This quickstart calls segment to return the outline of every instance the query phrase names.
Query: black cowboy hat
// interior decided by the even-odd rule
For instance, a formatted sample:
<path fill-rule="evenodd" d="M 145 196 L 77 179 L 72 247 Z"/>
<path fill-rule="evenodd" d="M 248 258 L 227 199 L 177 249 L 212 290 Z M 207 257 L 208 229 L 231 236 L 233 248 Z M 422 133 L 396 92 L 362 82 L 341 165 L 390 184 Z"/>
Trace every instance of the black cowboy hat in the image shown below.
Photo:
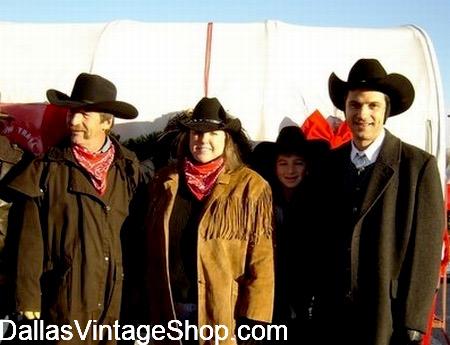
<path fill-rule="evenodd" d="M 262 141 L 256 144 L 256 145 L 250 153 L 248 163 L 249 167 L 257 172 L 267 181 L 271 183 L 275 180 L 274 169 L 275 159 L 277 155 L 276 144 L 271 141 Z"/>
<path fill-rule="evenodd" d="M 197 104 L 194 109 L 191 117 L 181 119 L 179 122 L 182 127 L 199 132 L 206 132 L 218 130 L 222 130 L 229 131 L 233 133 L 239 133 L 241 130 L 241 123 L 239 119 L 230 117 L 226 112 L 220 103 L 217 98 L 209 98 L 203 97 Z"/>
<path fill-rule="evenodd" d="M 275 143 L 276 153 L 279 154 L 287 154 L 285 155 L 294 154 L 303 157 L 306 159 L 309 158 L 309 143 L 306 138 L 301 128 L 297 126 L 287 126 L 282 128 L 278 135 Z"/>
<path fill-rule="evenodd" d="M 275 160 L 278 155 L 296 155 L 302 157 L 307 161 L 310 157 L 310 141 L 307 140 L 301 128 L 297 126 L 286 126 L 280 130 L 280 131 L 275 142 L 269 141 L 262 141 L 255 146 L 250 157 L 250 165 L 259 167 L 259 166 Z M 272 164 L 268 164 L 270 168 Z M 257 172 L 260 168 L 256 168 Z"/>
<path fill-rule="evenodd" d="M 125 102 L 116 101 L 117 90 L 114 84 L 108 80 L 98 75 L 85 73 L 81 73 L 77 78 L 74 84 L 72 92 L 70 96 L 59 91 L 51 89 L 47 91 L 47 98 L 51 104 L 73 108 L 82 108 L 88 111 L 89 110 L 109 113 L 119 118 L 128 119 L 132 119 L 137 117 L 138 113 L 137 109 L 133 106 Z"/>
<path fill-rule="evenodd" d="M 284 155 L 296 155 L 303 158 L 309 166 L 309 169 L 313 169 L 317 165 L 324 160 L 330 151 L 330 147 L 328 141 L 317 139 L 307 139 L 302 129 L 297 126 L 284 126 L 279 133 L 273 148 L 275 155 L 275 157 L 281 154 Z"/>
<path fill-rule="evenodd" d="M 338 78 L 334 72 L 329 76 L 329 95 L 334 105 L 339 109 L 345 111 L 345 102 L 348 91 L 358 89 L 364 89 L 378 91 L 383 93 L 389 96 L 391 105 L 390 116 L 397 115 L 407 110 L 413 102 L 415 94 L 414 88 L 411 82 L 405 76 L 395 73 L 388 74 L 378 60 L 374 59 L 360 59 L 354 64 L 349 73 L 347 83 Z"/>

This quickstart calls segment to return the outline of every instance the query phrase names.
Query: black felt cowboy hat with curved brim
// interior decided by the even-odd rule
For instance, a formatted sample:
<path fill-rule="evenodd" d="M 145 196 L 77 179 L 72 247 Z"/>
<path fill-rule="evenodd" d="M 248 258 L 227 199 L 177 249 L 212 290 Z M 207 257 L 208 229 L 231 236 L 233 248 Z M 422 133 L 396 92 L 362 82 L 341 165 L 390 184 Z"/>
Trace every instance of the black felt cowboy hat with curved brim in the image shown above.
<path fill-rule="evenodd" d="M 81 73 L 77 78 L 70 96 L 59 91 L 52 89 L 47 91 L 47 97 L 50 103 L 58 106 L 62 106 L 70 108 L 79 108 L 81 109 L 109 113 L 119 118 L 128 119 L 132 119 L 137 117 L 138 113 L 137 109 L 132 105 L 128 103 L 120 101 L 116 101 L 117 90 L 114 84 L 108 80 L 98 75 L 85 73 Z"/>
<path fill-rule="evenodd" d="M 408 78 L 400 74 L 394 73 L 388 74 L 379 61 L 375 59 L 359 59 L 353 66 L 350 71 L 346 82 L 337 77 L 335 73 L 332 73 L 329 78 L 329 95 L 334 105 L 340 110 L 345 111 L 345 103 L 347 95 L 349 91 L 358 89 L 381 92 L 389 96 L 391 105 L 390 116 L 395 116 L 407 110 L 413 103 L 415 94 L 414 87 Z"/>
<path fill-rule="evenodd" d="M 206 132 L 220 130 L 229 131 L 236 134 L 241 131 L 241 123 L 239 119 L 229 117 L 217 98 L 208 98 L 204 97 L 198 102 L 193 111 L 192 116 L 180 120 L 179 123 L 183 128 L 201 132 Z"/>
<path fill-rule="evenodd" d="M 288 155 L 290 154 L 294 154 L 301 157 L 308 158 L 310 157 L 309 147 L 309 143 L 306 138 L 301 128 L 297 126 L 286 126 L 280 130 L 275 143 L 275 150 L 276 154 L 284 154 Z"/>

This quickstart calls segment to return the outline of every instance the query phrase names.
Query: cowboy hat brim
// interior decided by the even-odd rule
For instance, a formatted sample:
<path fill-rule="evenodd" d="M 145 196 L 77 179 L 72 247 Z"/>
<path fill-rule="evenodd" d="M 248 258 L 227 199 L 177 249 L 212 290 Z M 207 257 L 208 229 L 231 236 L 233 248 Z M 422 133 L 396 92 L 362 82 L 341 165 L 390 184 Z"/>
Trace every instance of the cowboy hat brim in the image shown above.
<path fill-rule="evenodd" d="M 400 74 L 394 73 L 386 75 L 386 77 L 377 79 L 359 81 L 357 82 L 345 82 L 332 73 L 329 78 L 329 82 L 328 84 L 330 97 L 334 105 L 340 110 L 345 111 L 345 103 L 348 91 L 358 89 L 364 89 L 378 91 L 387 95 L 390 99 L 391 107 L 390 116 L 395 116 L 409 109 L 414 100 L 415 92 L 412 84 L 407 78 Z"/>
<path fill-rule="evenodd" d="M 204 133 L 205 132 L 220 130 L 229 131 L 234 133 L 238 133 L 241 129 L 241 124 L 240 120 L 236 118 L 232 119 L 225 123 L 221 122 L 220 123 L 209 121 L 205 119 L 201 119 L 197 120 L 188 118 L 189 119 L 183 119 L 179 120 L 179 123 L 182 128 Z"/>
<path fill-rule="evenodd" d="M 118 118 L 127 119 L 133 119 L 137 117 L 138 113 L 137 109 L 132 105 L 128 103 L 120 101 L 113 101 L 97 102 L 93 103 L 77 101 L 72 100 L 68 95 L 53 89 L 47 90 L 47 97 L 50 103 L 55 105 L 60 106 L 71 108 L 82 108 L 86 110 L 90 110 L 109 113 L 113 115 Z"/>

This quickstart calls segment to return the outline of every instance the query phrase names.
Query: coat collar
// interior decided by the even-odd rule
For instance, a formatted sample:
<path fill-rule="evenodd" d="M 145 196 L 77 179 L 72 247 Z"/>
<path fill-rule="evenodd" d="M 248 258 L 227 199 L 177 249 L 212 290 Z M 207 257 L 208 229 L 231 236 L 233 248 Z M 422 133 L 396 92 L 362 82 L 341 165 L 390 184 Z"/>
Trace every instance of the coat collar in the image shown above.
<path fill-rule="evenodd" d="M 164 183 L 166 187 L 173 187 L 173 186 L 177 187 L 179 182 L 179 173 L 177 169 L 173 168 L 167 173 L 167 177 L 165 183 Z M 218 176 L 216 184 L 222 184 L 226 185 L 230 183 L 230 179 L 231 177 L 230 172 L 224 171 Z M 213 190 L 214 191 L 215 187 Z"/>
<path fill-rule="evenodd" d="M 58 146 L 50 148 L 46 156 L 49 161 L 63 161 L 67 162 L 71 165 L 78 166 L 78 164 L 72 152 L 69 141 L 65 140 Z M 115 155 L 113 163 L 118 167 L 123 177 L 127 175 L 126 167 L 134 161 L 134 157 L 132 153 L 124 148 L 114 137 L 110 136 L 110 139 L 115 147 Z"/>
<path fill-rule="evenodd" d="M 383 143 L 377 160 L 374 166 L 374 169 L 367 188 L 367 191 L 361 206 L 359 215 L 357 218 L 357 222 L 363 218 L 386 189 L 394 175 L 398 171 L 399 167 L 401 152 L 401 141 L 396 137 L 386 130 L 386 136 Z"/>
<path fill-rule="evenodd" d="M 69 140 L 65 139 L 59 146 L 51 147 L 48 151 L 47 156 L 50 161 L 58 161 L 65 160 L 73 162 L 76 164 L 76 161 L 72 154 Z M 114 161 L 120 160 L 124 158 L 125 159 L 133 160 L 133 156 L 128 150 L 124 150 L 123 146 L 118 142 L 119 141 L 110 135 L 109 138 L 115 147 L 116 151 L 115 157 Z"/>
<path fill-rule="evenodd" d="M 166 170 L 162 170 L 162 174 L 167 176 L 163 178 L 164 188 L 171 193 L 171 198 L 174 199 L 178 189 L 179 185 L 180 175 L 179 170 L 175 167 L 171 167 Z M 211 195 L 205 199 L 205 208 L 210 205 L 212 201 L 218 198 L 222 193 L 223 189 L 226 185 L 230 184 L 231 178 L 230 172 L 224 170 L 219 176 L 217 180 L 216 185 L 213 189 Z"/>
<path fill-rule="evenodd" d="M 10 144 L 10 143 L 6 136 L 0 135 L 0 160 L 7 163 L 14 164 L 20 161 L 21 157 L 22 159 L 23 152 L 18 146 L 14 144 Z"/>
<path fill-rule="evenodd" d="M 359 267 L 359 240 L 356 239 L 360 237 L 362 226 L 362 221 L 367 213 L 369 212 L 376 202 L 382 195 L 392 181 L 393 177 L 398 173 L 400 163 L 401 149 L 401 141 L 386 130 L 386 135 L 376 162 L 375 162 L 365 195 L 361 205 L 359 213 L 355 220 L 355 226 L 352 237 L 351 263 L 351 288 L 353 292 L 357 292 L 358 282 L 357 280 Z"/>
<path fill-rule="evenodd" d="M 86 174 L 80 166 L 73 155 L 69 141 L 65 141 L 60 145 L 49 149 L 47 156 L 48 161 L 61 162 L 65 162 L 70 168 L 70 179 L 68 188 L 71 192 L 87 194 L 92 196 L 103 202 L 103 199 L 107 198 L 110 193 L 111 186 L 108 187 L 106 194 L 102 197 L 99 195 L 91 183 L 86 183 Z M 116 166 L 123 180 L 126 180 L 128 175 L 135 175 L 135 171 L 127 171 L 130 169 L 134 169 L 133 164 L 134 158 L 131 152 L 123 148 L 122 146 L 114 137 L 110 136 L 110 139 L 115 147 L 115 156 L 112 164 Z"/>

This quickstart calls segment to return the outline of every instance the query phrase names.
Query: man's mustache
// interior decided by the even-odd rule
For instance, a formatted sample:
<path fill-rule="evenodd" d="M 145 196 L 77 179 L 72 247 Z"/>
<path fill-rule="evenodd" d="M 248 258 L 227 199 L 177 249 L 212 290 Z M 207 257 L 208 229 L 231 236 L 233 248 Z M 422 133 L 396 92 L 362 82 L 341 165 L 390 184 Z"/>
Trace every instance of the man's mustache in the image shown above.
<path fill-rule="evenodd" d="M 73 127 L 75 126 L 71 126 L 70 128 L 69 126 L 70 131 L 81 131 L 85 132 L 85 129 L 83 127 L 77 126 Z"/>

